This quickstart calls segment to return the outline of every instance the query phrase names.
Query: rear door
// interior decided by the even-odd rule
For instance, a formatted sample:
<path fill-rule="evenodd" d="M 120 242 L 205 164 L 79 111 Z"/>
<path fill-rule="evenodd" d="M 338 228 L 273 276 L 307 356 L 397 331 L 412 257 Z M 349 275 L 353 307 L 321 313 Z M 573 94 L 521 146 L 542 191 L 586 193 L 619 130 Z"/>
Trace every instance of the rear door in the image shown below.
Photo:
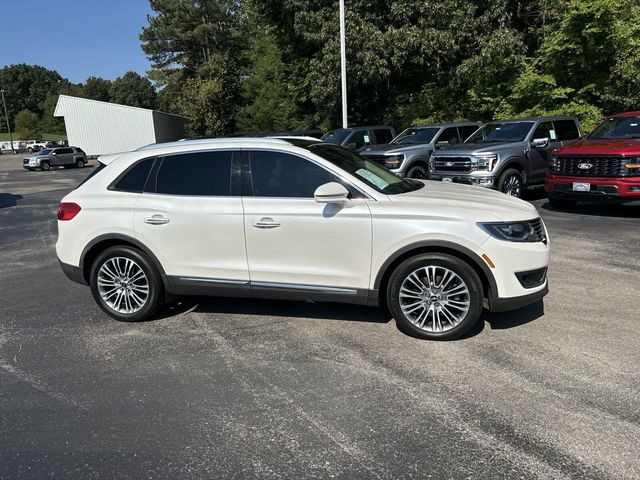
<path fill-rule="evenodd" d="M 314 192 L 319 186 L 332 181 L 337 181 L 350 188 L 322 166 L 306 158 L 286 152 L 256 150 L 249 152 L 248 165 L 250 181 L 243 185 L 247 255 L 251 278 L 252 291 L 258 295 L 265 290 L 285 290 L 300 293 L 308 292 L 356 295 L 368 289 L 370 271 L 372 232 L 371 216 L 365 196 L 354 190 L 345 204 L 317 203 L 314 199 Z"/>
<path fill-rule="evenodd" d="M 233 152 L 229 150 L 191 152 L 170 155 L 157 160 L 146 184 L 145 192 L 136 203 L 134 223 L 135 236 L 143 243 L 148 246 L 159 259 L 172 283 L 194 286 L 248 286 L 249 279 L 245 245 L 242 202 L 238 189 L 232 192 L 231 178 Z"/>

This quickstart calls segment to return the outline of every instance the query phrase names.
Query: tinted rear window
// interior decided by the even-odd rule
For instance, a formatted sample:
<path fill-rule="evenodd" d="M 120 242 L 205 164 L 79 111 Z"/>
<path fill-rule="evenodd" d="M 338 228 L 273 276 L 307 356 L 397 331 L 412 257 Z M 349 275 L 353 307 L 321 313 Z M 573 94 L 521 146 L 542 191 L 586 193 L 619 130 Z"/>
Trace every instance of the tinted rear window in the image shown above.
<path fill-rule="evenodd" d="M 144 189 L 149 173 L 153 165 L 154 159 L 149 159 L 143 160 L 133 165 L 117 182 L 112 188 L 113 190 L 142 193 Z"/>
<path fill-rule="evenodd" d="M 231 196 L 231 163 L 232 151 L 220 151 L 218 152 L 206 152 L 188 153 L 170 156 L 163 159 L 156 178 L 156 193 L 179 195 L 222 196 Z"/>

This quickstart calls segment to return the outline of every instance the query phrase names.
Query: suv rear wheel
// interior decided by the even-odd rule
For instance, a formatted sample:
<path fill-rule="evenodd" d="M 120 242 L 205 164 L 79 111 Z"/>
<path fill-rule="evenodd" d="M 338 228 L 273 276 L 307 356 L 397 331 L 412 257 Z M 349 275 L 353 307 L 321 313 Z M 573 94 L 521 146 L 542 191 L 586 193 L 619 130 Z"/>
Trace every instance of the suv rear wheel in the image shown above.
<path fill-rule="evenodd" d="M 90 274 L 90 286 L 94 298 L 102 310 L 115 319 L 122 321 L 141 321 L 150 318 L 157 309 L 161 303 L 163 285 L 159 274 L 146 254 L 136 249 L 126 246 L 115 246 L 107 249 L 98 256 L 92 266 Z"/>
<path fill-rule="evenodd" d="M 75 166 L 78 168 L 82 168 L 84 167 L 84 163 L 82 159 L 77 159 L 75 163 Z"/>
<path fill-rule="evenodd" d="M 399 328 L 410 335 L 427 339 L 445 340 L 459 337 L 471 329 L 479 319 L 483 306 L 482 284 L 476 272 L 463 260 L 447 254 L 435 253 L 419 255 L 408 259 L 398 266 L 391 276 L 387 291 L 387 302 Z"/>
<path fill-rule="evenodd" d="M 522 198 L 523 188 L 523 179 L 522 175 L 518 170 L 514 169 L 507 169 L 501 174 L 498 184 L 498 190 L 508 195 L 514 196 L 518 198 Z"/>

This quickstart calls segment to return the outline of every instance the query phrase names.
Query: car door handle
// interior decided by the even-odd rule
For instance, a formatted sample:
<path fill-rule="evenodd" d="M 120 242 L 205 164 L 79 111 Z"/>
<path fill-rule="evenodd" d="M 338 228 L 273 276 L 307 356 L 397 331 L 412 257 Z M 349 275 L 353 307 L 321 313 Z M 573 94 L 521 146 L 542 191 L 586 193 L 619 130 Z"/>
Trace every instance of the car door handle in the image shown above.
<path fill-rule="evenodd" d="M 281 223 L 272 219 L 268 217 L 264 217 L 259 220 L 253 223 L 253 226 L 257 228 L 267 229 L 276 228 L 282 225 L 281 224 Z"/>
<path fill-rule="evenodd" d="M 146 217 L 144 220 L 145 223 L 152 225 L 160 225 L 169 223 L 170 219 L 158 214 L 157 214 L 150 217 Z"/>

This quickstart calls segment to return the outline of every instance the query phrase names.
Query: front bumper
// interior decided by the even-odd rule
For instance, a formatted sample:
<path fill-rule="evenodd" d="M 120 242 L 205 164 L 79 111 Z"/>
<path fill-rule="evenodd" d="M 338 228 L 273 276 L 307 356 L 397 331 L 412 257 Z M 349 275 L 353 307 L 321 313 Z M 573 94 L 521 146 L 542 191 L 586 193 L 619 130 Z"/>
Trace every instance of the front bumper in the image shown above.
<path fill-rule="evenodd" d="M 549 198 L 596 203 L 621 203 L 636 202 L 640 203 L 640 177 L 619 177 L 615 178 L 605 177 L 573 177 L 555 175 L 547 173 L 545 177 L 546 182 L 545 187 Z M 586 183 L 590 185 L 590 190 L 585 192 L 573 190 L 573 183 Z"/>

